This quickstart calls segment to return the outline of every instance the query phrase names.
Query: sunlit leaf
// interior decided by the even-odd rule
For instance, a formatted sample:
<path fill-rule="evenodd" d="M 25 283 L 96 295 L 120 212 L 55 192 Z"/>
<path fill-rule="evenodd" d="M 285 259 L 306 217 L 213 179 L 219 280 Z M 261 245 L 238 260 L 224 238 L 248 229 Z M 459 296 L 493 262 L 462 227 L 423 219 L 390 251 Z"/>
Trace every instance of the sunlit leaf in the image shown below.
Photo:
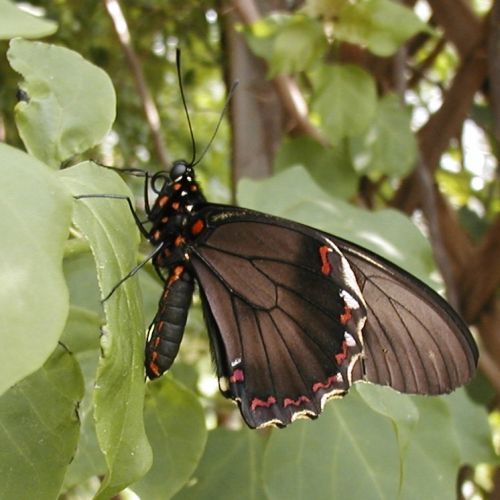
<path fill-rule="evenodd" d="M 53 34 L 57 29 L 57 24 L 53 21 L 34 16 L 20 9 L 13 3 L 7 0 L 0 0 L 0 39 L 7 40 L 15 37 L 34 38 L 47 36 Z"/>
<path fill-rule="evenodd" d="M 392 55 L 398 49 L 401 44 L 420 31 L 429 31 L 428 26 L 410 9 L 391 0 L 359 0 L 354 3 L 347 3 L 338 15 L 338 19 L 334 28 L 334 36 L 341 40 L 365 46 L 375 54 L 384 57 Z"/>
<path fill-rule="evenodd" d="M 405 176 L 415 164 L 417 153 L 417 146 L 416 139 L 410 128 L 410 114 L 408 110 L 404 109 L 396 95 L 387 93 L 379 102 L 374 120 L 368 129 L 363 135 L 350 138 L 350 147 L 354 168 L 361 174 L 369 174 L 395 176 Z"/>
<path fill-rule="evenodd" d="M 298 137 L 283 142 L 276 156 L 275 168 L 278 172 L 293 166 L 301 166 L 307 170 L 318 184 L 322 186 L 325 191 L 334 196 L 345 199 L 352 197 L 356 192 L 359 180 L 357 175 L 353 168 L 348 150 L 344 142 L 336 147 L 327 149 L 308 137 Z"/>
<path fill-rule="evenodd" d="M 334 65 L 332 66 L 325 66 L 314 76 L 315 94 L 312 109 L 321 119 L 321 126 L 327 134 L 332 143 L 337 144 L 342 138 L 361 134 L 368 128 L 375 114 L 377 105 L 375 83 L 371 75 L 359 67 L 351 65 Z"/>
<path fill-rule="evenodd" d="M 25 80 L 19 85 L 27 94 L 27 101 L 20 101 L 16 107 L 16 120 L 19 132 L 28 151 L 37 158 L 54 167 L 75 154 L 82 153 L 102 140 L 105 135 L 110 129 L 115 117 L 115 93 L 110 80 L 104 71 L 82 58 L 78 53 L 63 47 L 17 39 L 11 42 L 7 55 L 12 68 L 23 76 Z"/>
<path fill-rule="evenodd" d="M 47 166 L 25 153 L 0 143 L 0 283 L 0 337 L 2 347 L 0 351 L 0 394 L 13 384 L 41 367 L 56 346 L 65 324 L 69 305 L 67 289 L 62 271 L 62 263 L 64 244 L 67 238 L 71 214 L 71 199 L 69 193 Z"/>
<path fill-rule="evenodd" d="M 108 472 L 97 497 L 104 499 L 118 492 L 145 474 L 151 465 L 152 456 L 145 432 L 143 418 L 144 384 L 144 323 L 136 276 L 125 281 L 105 303 L 105 310 L 107 321 L 101 340 L 102 356 L 99 365 L 94 396 L 94 411 L 98 439 L 106 459 Z M 138 232 L 126 202 L 122 200 L 101 198 L 75 200 L 74 223 L 89 241 L 96 261 L 99 285 L 103 296 L 135 266 L 136 249 L 138 244 Z M 126 186 L 116 173 L 87 162 L 60 172 L 60 176 L 74 195 L 109 193 L 117 195 L 132 196 Z"/>

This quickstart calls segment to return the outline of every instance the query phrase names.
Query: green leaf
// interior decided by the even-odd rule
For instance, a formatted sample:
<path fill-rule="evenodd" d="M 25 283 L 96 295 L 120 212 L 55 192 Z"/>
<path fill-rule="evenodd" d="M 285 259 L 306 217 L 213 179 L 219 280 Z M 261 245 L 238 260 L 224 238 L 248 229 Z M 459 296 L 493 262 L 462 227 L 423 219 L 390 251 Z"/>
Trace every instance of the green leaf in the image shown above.
<path fill-rule="evenodd" d="M 410 220 L 399 212 L 389 209 L 372 212 L 355 207 L 339 199 L 331 197 L 321 190 L 306 171 L 300 167 L 293 167 L 269 179 L 258 181 L 243 179 L 238 185 L 238 200 L 240 205 L 300 222 L 357 243 L 362 246 L 370 249 L 392 261 L 431 285 L 430 275 L 435 271 L 431 248 L 428 242 Z"/>
<path fill-rule="evenodd" d="M 199 466 L 188 485 L 175 496 L 175 500 L 208 500 L 212 499 L 223 500 L 264 500 L 269 497 L 263 492 L 262 479 L 262 463 L 265 440 L 258 432 L 246 429 L 237 432 L 219 428 L 209 433 L 206 449 Z M 298 498 L 296 495 L 290 498 Z"/>
<path fill-rule="evenodd" d="M 321 24 L 310 17 L 300 14 L 293 15 L 277 13 L 272 14 L 241 29 L 252 51 L 259 56 L 267 60 L 269 64 L 269 77 L 273 77 L 279 74 L 288 74 L 302 71 L 316 64 L 327 47 L 327 41 Z"/>
<path fill-rule="evenodd" d="M 152 464 L 152 454 L 145 434 L 143 418 L 144 386 L 144 322 L 136 276 L 124 281 L 105 304 L 107 325 L 101 339 L 102 356 L 99 364 L 94 400 L 97 435 L 109 469 L 98 496 L 103 499 L 113 495 L 144 475 Z M 122 200 L 101 198 L 75 200 L 74 223 L 89 241 L 96 261 L 99 285 L 103 296 L 135 266 L 135 258 L 138 241 L 138 232 L 126 202 Z M 61 177 L 74 195 L 111 193 L 131 197 L 130 191 L 116 173 L 97 166 L 88 161 L 60 172 Z"/>
<path fill-rule="evenodd" d="M 67 491 L 70 487 L 78 486 L 92 478 L 104 476 L 107 468 L 105 460 L 98 443 L 93 415 L 93 397 L 96 378 L 96 372 L 99 356 L 99 350 L 81 352 L 76 356 L 84 376 L 85 386 L 85 395 L 79 406 L 79 417 L 81 425 L 80 430 L 80 437 L 75 455 L 68 468 L 64 480 L 64 490 Z M 95 494 L 97 486 L 93 492 Z"/>
<path fill-rule="evenodd" d="M 115 117 L 115 94 L 110 79 L 104 71 L 85 60 L 77 53 L 65 48 L 47 44 L 16 39 L 11 41 L 7 55 L 12 68 L 24 77 L 21 87 L 29 96 L 28 102 L 20 101 L 16 107 L 16 120 L 20 135 L 28 151 L 34 156 L 54 167 L 75 154 L 81 153 L 100 142 L 110 129 Z"/>
<path fill-rule="evenodd" d="M 359 67 L 351 65 L 335 65 L 323 68 L 314 76 L 315 92 L 312 109 L 321 119 L 321 125 L 333 144 L 337 144 L 342 138 L 361 134 L 366 130 L 372 121 L 376 111 L 377 104 L 375 83 L 372 77 L 365 71 Z"/>
<path fill-rule="evenodd" d="M 0 394 L 16 382 L 40 368 L 55 348 L 65 325 L 69 305 L 67 289 L 62 271 L 63 251 L 69 228 L 71 212 L 71 197 L 51 170 L 37 160 L 22 152 L 4 144 L 0 144 L 0 253 L 0 318 L 0 337 L 2 347 L 0 351 Z"/>
<path fill-rule="evenodd" d="M 169 377 L 163 377 L 154 382 L 148 383 L 145 410 L 145 419 L 148 436 L 153 447 L 154 463 L 147 475 L 131 487 L 141 498 L 166 500 L 170 498 L 184 486 L 196 468 L 201 457 L 207 440 L 204 411 L 195 395 Z"/>
<path fill-rule="evenodd" d="M 57 31 L 57 24 L 52 21 L 36 17 L 20 9 L 14 4 L 7 0 L 0 0 L 0 39 L 7 40 L 15 37 L 34 38 L 42 37 L 50 35 Z"/>
<path fill-rule="evenodd" d="M 251 50 L 257 55 L 269 61 L 271 57 L 276 37 L 282 27 L 286 25 L 291 15 L 275 12 L 268 16 L 257 21 L 249 25 L 242 26 L 238 26 L 238 30 L 242 32 Z"/>
<path fill-rule="evenodd" d="M 388 94 L 380 100 L 375 118 L 368 130 L 362 136 L 350 137 L 350 149 L 354 167 L 360 174 L 373 174 L 377 176 L 385 174 L 392 177 L 396 176 L 400 177 L 406 175 L 414 165 L 417 157 L 417 146 L 416 139 L 410 128 L 410 112 L 403 108 L 397 96 L 393 94 Z"/>
<path fill-rule="evenodd" d="M 443 500 L 452 500 L 456 498 L 456 479 L 460 464 L 460 455 L 457 442 L 454 435 L 450 413 L 443 398 L 437 397 L 416 396 L 412 398 L 418 409 L 420 418 L 414 429 L 412 439 L 406 453 L 405 468 L 400 496 L 406 500 L 436 499 Z"/>
<path fill-rule="evenodd" d="M 304 12 L 313 17 L 321 17 L 330 20 L 337 17 L 346 4 L 350 2 L 350 0 L 306 0 L 302 9 Z"/>
<path fill-rule="evenodd" d="M 71 306 L 64 331 L 60 339 L 61 343 L 73 353 L 77 353 L 89 350 L 96 350 L 99 346 L 99 330 L 103 325 L 103 320 L 101 316 L 90 310 L 75 306 Z"/>
<path fill-rule="evenodd" d="M 419 413 L 417 407 L 409 396 L 397 392 L 387 387 L 380 386 L 362 382 L 355 385 L 357 391 L 367 405 L 376 412 L 390 419 L 393 423 L 398 443 L 400 456 L 404 457 L 407 448 L 419 418 Z"/>
<path fill-rule="evenodd" d="M 476 465 L 480 463 L 500 463 L 500 457 L 496 455 L 493 447 L 491 430 L 488 420 L 488 413 L 485 407 L 474 402 L 468 395 L 465 389 L 460 389 L 442 399 L 448 406 L 452 418 L 456 441 L 457 441 L 461 457 L 461 462 L 472 465 Z"/>
<path fill-rule="evenodd" d="M 263 473 L 265 488 L 271 500 L 289 498 L 309 498 L 317 500 L 379 499 L 384 500 L 398 497 L 399 483 L 400 458 L 395 433 L 391 421 L 368 407 L 360 397 L 354 387 L 345 399 L 332 401 L 327 405 L 324 412 L 315 423 L 300 421 L 285 429 L 272 433 L 265 451 L 263 463 Z"/>
<path fill-rule="evenodd" d="M 78 402 L 83 394 L 83 381 L 78 365 L 71 354 L 59 345 L 55 351 L 42 368 L 13 387 L 0 398 L 0 497 L 6 499 L 24 499 L 51 500 L 57 497 L 67 468 L 75 452 L 79 433 Z"/>
<path fill-rule="evenodd" d="M 410 9 L 391 0 L 360 0 L 355 3 L 346 4 L 339 14 L 338 19 L 334 26 L 334 36 L 340 40 L 359 45 L 366 46 L 370 51 L 379 56 L 386 57 L 394 54 L 405 41 L 420 31 L 430 31 L 428 26 Z"/>
<path fill-rule="evenodd" d="M 307 69 L 314 65 L 321 57 L 327 46 L 326 38 L 321 24 L 315 20 L 303 15 L 294 15 L 289 18 L 287 24 L 281 28 L 275 38 L 274 44 L 270 59 L 270 78 L 278 74 L 290 74 L 299 72 Z M 293 50 L 289 49 L 293 46 Z"/>
<path fill-rule="evenodd" d="M 293 139 L 285 140 L 277 153 L 275 161 L 275 171 L 279 172 L 292 166 L 301 166 L 307 170 L 318 184 L 330 194 L 340 198 L 347 199 L 357 194 L 358 178 L 353 168 L 347 148 L 343 142 L 332 148 L 325 148 L 309 137 L 299 137 Z"/>

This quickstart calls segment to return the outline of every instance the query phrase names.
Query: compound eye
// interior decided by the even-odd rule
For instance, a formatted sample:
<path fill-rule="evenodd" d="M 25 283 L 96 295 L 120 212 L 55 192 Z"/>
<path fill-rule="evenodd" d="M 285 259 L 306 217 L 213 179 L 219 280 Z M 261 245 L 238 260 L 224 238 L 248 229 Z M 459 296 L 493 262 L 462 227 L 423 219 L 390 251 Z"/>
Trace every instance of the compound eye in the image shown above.
<path fill-rule="evenodd" d="M 170 171 L 170 176 L 173 181 L 174 181 L 185 175 L 185 174 L 188 169 L 188 164 L 183 160 L 177 160 L 179 161 L 175 161 Z"/>

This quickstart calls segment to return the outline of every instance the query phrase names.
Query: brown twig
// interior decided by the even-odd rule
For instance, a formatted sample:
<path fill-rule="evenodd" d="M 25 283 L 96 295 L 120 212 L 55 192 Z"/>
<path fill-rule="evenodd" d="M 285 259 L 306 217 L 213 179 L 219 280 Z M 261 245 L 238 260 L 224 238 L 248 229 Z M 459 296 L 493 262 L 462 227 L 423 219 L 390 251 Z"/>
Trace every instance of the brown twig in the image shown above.
<path fill-rule="evenodd" d="M 497 0 L 492 8 L 490 22 L 490 30 L 488 48 L 489 74 L 490 82 L 489 90 L 492 104 L 493 118 L 494 123 L 493 130 L 494 135 L 497 141 L 500 141 L 500 1 Z"/>
<path fill-rule="evenodd" d="M 106 9 L 113 23 L 119 42 L 132 73 L 138 93 L 140 97 L 148 125 L 152 135 L 156 153 L 163 168 L 168 169 L 170 165 L 166 148 L 163 138 L 160 131 L 160 119 L 159 114 L 146 82 L 140 61 L 133 47 L 130 34 L 127 23 L 120 5 L 119 0 L 103 0 Z"/>
<path fill-rule="evenodd" d="M 324 146 L 329 146 L 330 144 L 328 140 L 310 121 L 308 117 L 308 109 L 307 104 L 301 92 L 293 78 L 286 75 L 278 75 L 273 80 L 279 97 L 293 124 L 293 130 L 309 136 Z M 232 4 L 239 16 L 245 24 L 251 24 L 257 21 L 261 18 L 260 13 L 254 0 L 233 0 Z"/>
<path fill-rule="evenodd" d="M 500 260 L 499 256 L 500 242 L 500 216 L 498 216 L 479 246 L 474 253 L 463 273 L 460 280 L 461 284 L 461 291 L 464 317 L 471 322 L 477 322 L 478 315 L 483 308 L 491 299 L 500 285 Z"/>

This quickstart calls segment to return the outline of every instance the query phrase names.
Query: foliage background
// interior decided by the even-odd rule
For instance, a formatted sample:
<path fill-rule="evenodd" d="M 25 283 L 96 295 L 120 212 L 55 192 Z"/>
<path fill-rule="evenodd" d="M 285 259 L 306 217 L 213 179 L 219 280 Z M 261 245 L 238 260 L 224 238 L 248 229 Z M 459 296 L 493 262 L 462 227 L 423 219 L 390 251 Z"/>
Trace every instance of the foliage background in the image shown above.
<path fill-rule="evenodd" d="M 500 2 L 457 0 L 337 0 L 294 2 L 239 0 L 220 2 L 132 0 L 121 5 L 116 1 L 0 2 L 0 94 L 1 254 L 0 333 L 3 349 L 0 358 L 0 498 L 106 498 L 132 491 L 144 498 L 478 498 L 499 495 L 500 483 L 493 443 L 500 425 L 496 408 L 500 389 L 499 280 L 498 248 L 500 241 L 498 154 L 500 131 Z M 195 299 L 179 358 L 168 376 L 144 386 L 142 363 L 144 328 L 153 317 L 161 287 L 147 266 L 137 279 L 129 279 L 103 307 L 98 300 L 149 252 L 146 244 L 137 249 L 138 235 L 126 206 L 115 200 L 74 200 L 72 195 L 96 193 L 134 194 L 139 208 L 144 204 L 141 179 L 122 179 L 87 160 L 154 171 L 166 167 L 173 158 L 190 157 L 192 149 L 176 78 L 175 47 L 183 49 L 182 74 L 199 155 L 211 140 L 231 81 L 240 80 L 227 116 L 197 170 L 208 199 L 239 204 L 298 220 L 370 247 L 438 288 L 445 288 L 448 299 L 474 328 L 481 345 L 480 373 L 469 387 L 443 398 L 408 397 L 383 388 L 359 385 L 344 400 L 330 403 L 318 422 L 298 422 L 286 430 L 263 432 L 244 430 L 237 410 L 217 393 L 201 311 Z M 44 39 L 44 44 L 22 40 L 14 38 Z"/>

